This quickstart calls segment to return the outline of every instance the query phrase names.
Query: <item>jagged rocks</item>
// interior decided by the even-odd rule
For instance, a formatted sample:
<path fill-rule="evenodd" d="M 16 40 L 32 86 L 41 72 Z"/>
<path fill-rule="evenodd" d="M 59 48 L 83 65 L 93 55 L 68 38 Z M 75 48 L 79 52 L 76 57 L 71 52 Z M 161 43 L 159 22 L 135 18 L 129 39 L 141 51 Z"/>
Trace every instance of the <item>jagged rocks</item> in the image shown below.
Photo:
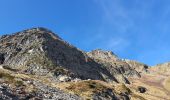
<path fill-rule="evenodd" d="M 25 88 L 20 87 L 16 88 L 11 88 L 7 85 L 2 85 L 1 83 L 0 88 L 0 99 L 3 100 L 38 100 L 47 99 L 60 100 L 58 99 L 67 100 L 82 100 L 82 98 L 78 96 L 67 93 L 64 92 L 58 89 L 46 86 L 46 85 L 35 82 L 33 83 L 35 84 L 37 89 L 36 92 L 27 92 L 23 89 Z"/>
<path fill-rule="evenodd" d="M 140 77 L 140 73 L 133 67 L 129 64 L 123 60 L 119 59 L 118 56 L 116 56 L 113 52 L 109 51 L 97 50 L 92 50 L 94 51 L 90 52 L 87 53 L 89 57 L 90 57 L 95 60 L 95 61 L 99 63 L 105 68 L 113 75 L 111 76 L 114 76 L 117 81 L 117 82 L 124 83 L 129 83 L 127 84 L 131 83 L 128 81 L 128 77 Z"/>
<path fill-rule="evenodd" d="M 11 35 L 6 35 L 1 37 L 0 40 L 0 63 L 10 67 L 13 69 L 17 69 L 23 72 L 32 74 L 41 75 L 52 75 L 52 74 L 57 77 L 57 74 L 66 75 L 73 78 L 90 79 L 104 80 L 105 81 L 111 82 L 115 81 L 116 82 L 120 82 L 129 83 L 127 78 L 130 77 L 140 77 L 140 75 L 137 70 L 133 66 L 133 65 L 126 62 L 118 58 L 114 53 L 109 51 L 95 50 L 91 52 L 86 53 L 80 50 L 61 39 L 61 38 L 52 32 L 47 29 L 43 28 L 32 28 L 34 29 L 29 29 L 21 32 L 15 33 Z M 61 72 L 56 73 L 56 68 L 57 68 L 60 67 L 64 70 Z M 71 73 L 69 73 L 63 72 L 66 70 Z M 141 69 L 143 70 L 147 69 L 144 67 L 146 69 Z"/>
<path fill-rule="evenodd" d="M 140 73 L 148 73 L 149 71 L 148 70 L 149 66 L 145 64 L 137 62 L 138 61 L 129 60 L 125 59 L 123 60 L 131 66 L 131 68 L 133 68 Z"/>
<path fill-rule="evenodd" d="M 109 81 L 111 82 L 114 81 L 114 77 L 106 70 L 106 68 L 101 67 L 101 65 L 90 58 L 82 51 L 64 41 L 58 36 L 52 32 L 44 28 L 32 28 L 34 29 L 30 29 L 10 35 L 2 36 L 0 39 L 0 53 L 4 54 L 5 59 L 1 59 L 4 65 L 11 67 L 9 68 L 17 69 L 25 73 L 33 74 L 42 76 L 43 75 L 50 75 L 50 76 L 54 73 L 56 68 L 59 67 L 64 68 L 62 69 L 67 70 L 72 73 L 71 74 L 66 76 L 75 78 L 88 79 L 95 79 Z M 64 72 L 59 74 L 70 74 Z"/>
<path fill-rule="evenodd" d="M 142 75 L 140 75 L 143 71 L 147 71 L 147 66 L 131 61 L 123 60 L 119 58 L 114 53 L 110 51 L 96 50 L 87 53 L 76 48 L 63 40 L 58 36 L 51 31 L 47 29 L 43 28 L 32 28 L 21 32 L 15 33 L 11 35 L 5 35 L 0 38 L 0 68 L 2 71 L 0 79 L 0 83 L 6 83 L 9 85 L 4 87 L 0 87 L 1 99 L 48 99 L 77 100 L 81 100 L 85 98 L 88 98 L 96 100 L 114 100 L 112 99 L 118 100 L 120 99 L 125 100 L 129 100 L 132 95 L 129 91 L 131 90 L 125 86 L 130 84 L 129 78 L 134 77 L 138 78 Z M 118 83 L 127 83 L 120 91 L 116 89 Z M 4 74 L 3 71 L 7 71 Z"/>
<path fill-rule="evenodd" d="M 104 60 L 109 62 L 118 61 L 120 60 L 117 55 L 116 55 L 111 51 L 104 51 L 100 49 L 96 49 L 98 50 L 94 50 L 90 52 L 87 52 L 87 53 L 89 57 L 99 59 Z"/>
<path fill-rule="evenodd" d="M 97 93 L 93 95 L 93 100 L 119 100 L 117 96 L 115 95 L 111 89 L 107 89 L 107 90 L 100 92 L 102 93 Z"/>

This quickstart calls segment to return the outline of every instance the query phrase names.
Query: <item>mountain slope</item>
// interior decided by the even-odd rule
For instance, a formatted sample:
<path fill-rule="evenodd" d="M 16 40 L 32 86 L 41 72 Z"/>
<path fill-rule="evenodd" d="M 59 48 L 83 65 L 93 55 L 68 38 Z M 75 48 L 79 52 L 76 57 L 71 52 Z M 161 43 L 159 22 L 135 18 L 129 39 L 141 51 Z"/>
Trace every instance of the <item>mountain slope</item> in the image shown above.
<path fill-rule="evenodd" d="M 136 93 L 139 95 L 143 97 L 148 100 L 170 100 L 170 78 L 169 67 L 169 63 L 162 63 L 164 64 L 159 64 L 155 66 L 153 66 L 149 68 L 148 69 L 148 73 L 143 73 L 141 74 L 141 78 L 131 78 L 129 79 L 131 82 L 132 83 L 129 88 L 131 88 L 132 91 L 134 91 L 138 90 L 138 86 L 142 86 L 142 87 L 146 88 L 146 92 L 144 93 Z"/>
<path fill-rule="evenodd" d="M 119 58 L 114 53 L 110 51 L 96 50 L 91 51 L 93 52 L 87 52 L 88 56 L 95 60 L 97 62 L 104 66 L 112 75 L 113 76 L 115 76 L 116 80 L 121 83 L 123 82 L 124 83 L 131 83 L 128 81 L 128 77 L 138 77 L 138 78 L 140 77 L 140 73 L 141 73 L 149 68 L 144 66 L 148 66 L 144 64 L 143 64 L 130 60 L 123 60 Z M 139 69 L 144 69 L 142 70 L 137 70 Z M 133 62 L 133 66 L 132 64 Z"/>
<path fill-rule="evenodd" d="M 69 100 L 84 100 L 88 99 L 97 100 L 160 100 L 169 100 L 170 88 L 169 89 L 170 80 L 169 67 L 169 63 L 156 66 L 151 68 L 146 65 L 136 61 L 124 59 L 120 58 L 111 51 L 105 51 L 100 49 L 94 50 L 90 52 L 85 52 L 71 45 L 62 39 L 50 30 L 41 27 L 29 29 L 9 35 L 5 35 L 0 37 L 0 99 L 5 100 L 10 99 L 21 100 L 19 99 L 33 100 L 38 99 Z"/>
<path fill-rule="evenodd" d="M 61 74 L 67 75 L 70 77 L 75 78 L 75 77 L 83 79 L 95 79 L 113 81 L 114 79 L 108 72 L 97 63 L 89 58 L 87 55 L 73 46 L 64 41 L 56 35 L 50 31 L 44 28 L 35 28 L 27 30 L 11 35 L 3 36 L 2 36 L 0 40 L 1 63 L 2 64 L 10 68 L 29 73 L 33 74 L 42 75 L 53 74 L 57 77 L 58 73 Z"/>

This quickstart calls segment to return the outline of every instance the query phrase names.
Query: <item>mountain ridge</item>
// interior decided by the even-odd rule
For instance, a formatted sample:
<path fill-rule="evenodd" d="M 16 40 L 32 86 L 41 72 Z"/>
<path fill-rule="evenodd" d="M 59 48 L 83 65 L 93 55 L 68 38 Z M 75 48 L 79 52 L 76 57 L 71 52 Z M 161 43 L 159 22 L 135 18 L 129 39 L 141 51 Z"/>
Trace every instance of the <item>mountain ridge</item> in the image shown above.
<path fill-rule="evenodd" d="M 37 98 L 42 99 L 68 99 L 73 98 L 73 100 L 81 100 L 88 99 L 99 100 L 97 99 L 106 100 L 113 100 L 111 99 L 120 100 L 135 100 L 137 99 L 142 100 L 146 100 L 143 98 L 152 98 L 151 100 L 154 100 L 153 97 L 148 94 L 151 94 L 156 96 L 160 94 L 156 94 L 148 90 L 151 90 L 150 84 L 152 83 L 153 86 L 160 86 L 160 88 L 165 89 L 160 92 L 165 93 L 163 96 L 168 98 L 169 88 L 168 86 L 169 82 L 167 78 L 161 73 L 153 73 L 157 70 L 159 72 L 160 69 L 154 69 L 151 68 L 147 65 L 136 61 L 124 59 L 119 58 L 118 56 L 111 51 L 106 51 L 99 49 L 88 52 L 83 51 L 70 44 L 62 39 L 57 35 L 48 29 L 41 27 L 29 29 L 8 35 L 1 36 L 0 39 L 0 83 L 3 85 L 0 85 L 2 94 L 0 94 L 1 99 L 14 99 L 14 97 L 19 99 L 23 98 L 24 99 L 28 98 L 35 99 Z M 157 76 L 161 76 L 159 80 L 150 80 L 150 76 L 154 78 Z M 11 92 L 17 89 L 23 93 L 27 93 L 21 95 L 16 92 Z M 9 92 L 12 96 L 5 93 Z M 163 80 L 164 84 L 160 80 Z M 158 84 L 162 84 L 164 85 L 156 85 Z M 47 95 L 43 94 L 47 92 Z M 169 66 L 165 64 L 164 66 Z"/>

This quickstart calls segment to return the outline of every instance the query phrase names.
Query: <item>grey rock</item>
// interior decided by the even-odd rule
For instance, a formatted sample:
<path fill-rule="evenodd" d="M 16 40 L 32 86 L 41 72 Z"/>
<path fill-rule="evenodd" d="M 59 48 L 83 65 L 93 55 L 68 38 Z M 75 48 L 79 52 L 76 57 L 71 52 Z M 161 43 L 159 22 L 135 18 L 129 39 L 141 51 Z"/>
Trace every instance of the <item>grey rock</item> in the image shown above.
<path fill-rule="evenodd" d="M 144 93 L 148 90 L 146 88 L 142 86 L 138 86 L 137 88 L 140 93 Z"/>
<path fill-rule="evenodd" d="M 11 35 L 2 36 L 0 40 L 0 53 L 4 56 L 0 56 L 5 58 L 0 59 L 4 65 L 6 65 L 10 67 L 10 68 L 17 69 L 20 71 L 27 73 L 36 75 L 45 76 L 49 74 L 50 73 L 55 73 L 59 67 L 64 71 L 63 72 L 59 74 L 64 74 L 68 76 L 73 78 L 88 79 L 93 79 L 109 81 L 111 80 L 114 81 L 114 77 L 104 68 L 99 64 L 89 57 L 88 58 L 87 54 L 73 46 L 63 40 L 58 36 L 52 32 L 47 29 L 43 28 L 32 28 L 34 29 L 23 30 L 25 31 L 15 33 Z M 104 79 L 102 75 L 101 74 L 107 76 L 107 79 Z M 71 73 L 64 72 L 66 70 Z"/>
<path fill-rule="evenodd" d="M 84 80 L 100 80 L 105 81 L 111 83 L 130 83 L 128 79 L 130 77 L 140 77 L 140 73 L 147 70 L 147 66 L 140 64 L 136 62 L 124 60 L 121 59 L 111 51 L 95 50 L 91 52 L 85 52 L 75 47 L 63 40 L 57 35 L 51 31 L 44 28 L 40 27 L 38 28 L 34 28 L 15 33 L 11 35 L 5 35 L 0 37 L 0 68 L 8 70 L 14 73 L 22 73 L 30 75 L 35 75 L 36 77 L 43 76 L 47 77 L 52 82 L 76 82 Z M 18 79 L 19 81 L 23 81 L 24 85 L 20 86 L 16 86 L 14 89 L 11 85 L 12 84 L 4 83 L 3 77 L 0 82 L 4 84 L 0 84 L 0 99 L 5 100 L 21 100 L 19 99 L 28 100 L 33 100 L 37 99 L 40 100 L 45 99 L 50 100 L 48 99 L 55 100 L 83 100 L 83 98 L 77 95 L 67 93 L 63 91 L 58 88 L 53 87 L 47 84 L 41 82 L 37 80 L 27 79 Z M 129 94 L 124 93 L 120 94 L 116 94 L 110 89 L 106 89 L 108 90 L 98 92 L 98 93 L 94 94 L 92 99 L 97 100 L 118 100 L 120 99 L 125 100 L 129 100 Z M 35 86 L 36 90 L 31 92 L 25 91 L 27 85 Z"/>
<path fill-rule="evenodd" d="M 130 83 L 128 79 L 130 77 L 135 77 L 139 78 L 141 77 L 140 73 L 143 71 L 147 72 L 147 67 L 148 69 L 147 65 L 146 65 L 139 63 L 129 60 L 123 60 L 119 58 L 118 57 L 118 56 L 114 54 L 114 53 L 110 51 L 106 51 L 99 49 L 95 50 L 94 50 L 90 52 L 87 52 L 87 55 L 100 64 L 104 66 L 103 67 L 107 69 L 116 80 L 117 82 L 124 83 L 128 83 L 128 84 Z"/>

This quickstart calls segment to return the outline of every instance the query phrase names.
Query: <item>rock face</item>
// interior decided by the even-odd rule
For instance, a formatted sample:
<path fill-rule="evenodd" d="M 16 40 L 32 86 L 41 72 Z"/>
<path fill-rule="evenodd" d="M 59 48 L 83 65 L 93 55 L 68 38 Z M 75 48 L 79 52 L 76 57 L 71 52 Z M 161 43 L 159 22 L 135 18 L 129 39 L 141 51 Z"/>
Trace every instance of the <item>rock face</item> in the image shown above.
<path fill-rule="evenodd" d="M 96 49 L 98 50 L 94 50 L 90 52 L 87 52 L 88 56 L 94 59 L 104 60 L 108 62 L 119 61 L 120 61 L 120 60 L 117 55 L 116 55 L 111 51 L 104 51 L 100 49 Z"/>
<path fill-rule="evenodd" d="M 158 73 L 166 75 L 170 75 L 169 71 L 170 73 L 170 63 L 168 61 L 167 63 L 159 64 L 155 65 L 157 66 L 153 66 L 150 68 L 150 72 L 153 73 Z"/>
<path fill-rule="evenodd" d="M 8 88 L 10 87 L 5 84 L 1 84 L 0 87 L 0 99 L 3 100 L 39 100 L 46 99 L 50 100 L 48 99 L 59 100 L 82 100 L 82 98 L 76 95 L 71 95 L 73 94 L 66 93 L 58 89 L 49 87 L 43 84 L 38 84 L 41 86 L 36 86 L 38 89 L 38 91 L 34 92 L 30 92 L 30 93 L 25 91 L 24 88 L 25 87 L 19 87 L 15 89 Z"/>
<path fill-rule="evenodd" d="M 123 60 L 118 58 L 118 56 L 116 56 L 113 52 L 109 51 L 105 51 L 98 49 L 99 50 L 94 50 L 91 52 L 89 52 L 86 54 L 97 62 L 101 64 L 105 68 L 115 77 L 117 81 L 121 83 L 121 82 L 126 83 L 131 83 L 128 81 L 128 77 L 140 77 L 140 73 L 147 70 L 148 66 L 134 61 L 128 60 Z"/>
<path fill-rule="evenodd" d="M 114 53 L 109 51 L 95 50 L 91 52 L 86 53 L 80 50 L 61 39 L 61 38 L 52 32 L 44 28 L 32 28 L 34 29 L 30 29 L 10 35 L 5 35 L 0 38 L 0 64 L 2 64 L 9 67 L 9 68 L 16 69 L 23 72 L 39 75 L 46 75 L 59 77 L 57 76 L 62 75 L 66 75 L 71 78 L 90 79 L 102 80 L 112 82 L 112 81 L 119 82 L 129 83 L 127 78 L 130 77 L 134 76 L 136 77 L 140 77 L 140 75 L 137 71 L 146 70 L 146 67 L 140 67 L 137 69 L 142 68 L 141 70 L 136 70 L 137 66 L 138 67 L 137 63 L 133 63 L 132 61 L 123 61 L 118 58 Z M 142 63 L 141 66 L 143 66 Z"/>
<path fill-rule="evenodd" d="M 0 63 L 11 68 L 19 70 L 23 72 L 39 75 L 49 75 L 54 74 L 57 78 L 57 75 L 61 74 L 66 75 L 73 78 L 78 77 L 76 78 L 87 79 L 93 79 L 109 81 L 114 81 L 114 77 L 112 77 L 110 73 L 104 68 L 102 68 L 100 64 L 97 63 L 91 59 L 83 52 L 75 47 L 64 41 L 58 36 L 56 35 L 52 32 L 44 28 L 35 28 L 31 29 L 16 33 L 12 35 L 6 35 L 1 37 L 0 40 Z"/>
<path fill-rule="evenodd" d="M 169 63 L 158 65 L 154 68 L 150 68 L 146 65 L 133 60 L 121 59 L 111 51 L 105 51 L 100 49 L 94 50 L 90 52 L 86 52 L 82 51 L 63 40 L 53 32 L 47 29 L 39 27 L 41 28 L 33 28 L 9 35 L 0 36 L 0 99 L 4 100 L 9 99 L 29 99 L 33 100 L 37 99 L 70 100 L 83 100 L 87 99 L 98 100 L 142 100 L 146 100 L 142 98 L 150 94 L 155 95 L 156 91 L 157 91 L 161 88 L 161 93 L 164 93 L 163 97 L 168 98 L 170 89 L 169 85 L 170 83 L 170 78 L 166 78 L 169 74 L 170 65 Z M 152 89 L 151 85 L 159 88 L 155 90 L 149 90 Z M 153 80 L 157 77 L 161 76 L 161 78 L 157 78 L 157 80 Z M 155 96 L 159 96 L 158 92 Z M 148 96 L 147 99 L 152 97 Z M 164 88 L 167 91 L 163 91 Z"/>
<path fill-rule="evenodd" d="M 131 68 L 134 68 L 137 72 L 142 73 L 146 73 L 150 71 L 148 71 L 149 67 L 148 65 L 135 61 L 131 60 L 129 60 L 125 59 L 124 61 L 129 64 Z"/>

